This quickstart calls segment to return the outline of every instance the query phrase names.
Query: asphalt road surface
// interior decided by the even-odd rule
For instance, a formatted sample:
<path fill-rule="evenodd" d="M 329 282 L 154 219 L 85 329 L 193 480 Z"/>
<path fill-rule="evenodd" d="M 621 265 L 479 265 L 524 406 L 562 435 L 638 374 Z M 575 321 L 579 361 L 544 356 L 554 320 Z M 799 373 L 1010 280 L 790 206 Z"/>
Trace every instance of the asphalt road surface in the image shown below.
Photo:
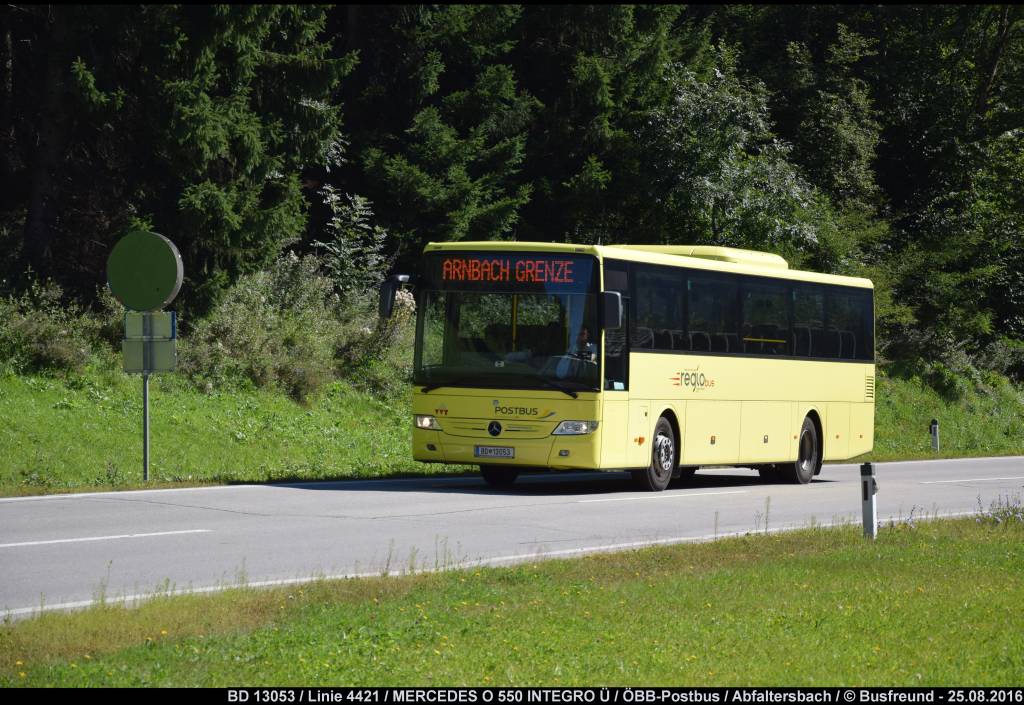
<path fill-rule="evenodd" d="M 274 485 L 253 485 L 0 499 L 0 613 L 17 618 L 45 609 L 67 609 L 91 604 L 101 593 L 109 600 L 134 600 L 162 591 L 215 591 L 243 583 L 250 585 L 290 584 L 321 578 L 510 563 L 769 530 L 862 521 L 858 465 L 825 465 L 821 475 L 807 486 L 763 484 L 753 470 L 741 468 L 702 469 L 691 479 L 674 481 L 664 493 L 636 492 L 626 473 L 525 474 L 510 489 L 489 489 L 478 476 Z M 877 501 L 879 521 L 973 513 L 995 501 L 1024 495 L 1024 457 L 876 463 L 879 487 Z"/>

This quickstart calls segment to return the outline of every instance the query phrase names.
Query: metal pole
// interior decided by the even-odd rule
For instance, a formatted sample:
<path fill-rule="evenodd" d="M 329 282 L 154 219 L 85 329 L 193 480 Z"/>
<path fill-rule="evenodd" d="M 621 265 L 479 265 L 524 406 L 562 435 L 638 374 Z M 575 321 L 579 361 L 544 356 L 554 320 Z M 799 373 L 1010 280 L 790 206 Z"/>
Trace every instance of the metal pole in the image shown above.
<path fill-rule="evenodd" d="M 142 320 L 143 324 L 143 398 L 144 406 L 143 429 L 143 476 L 144 482 L 148 482 L 149 477 L 149 411 L 148 394 L 149 372 L 153 366 L 153 316 L 151 312 L 144 312 Z"/>
<path fill-rule="evenodd" d="M 149 476 L 149 448 L 150 444 L 149 425 L 149 394 L 148 390 L 149 384 L 149 374 L 143 374 L 143 458 L 143 476 L 144 482 L 148 482 Z"/>

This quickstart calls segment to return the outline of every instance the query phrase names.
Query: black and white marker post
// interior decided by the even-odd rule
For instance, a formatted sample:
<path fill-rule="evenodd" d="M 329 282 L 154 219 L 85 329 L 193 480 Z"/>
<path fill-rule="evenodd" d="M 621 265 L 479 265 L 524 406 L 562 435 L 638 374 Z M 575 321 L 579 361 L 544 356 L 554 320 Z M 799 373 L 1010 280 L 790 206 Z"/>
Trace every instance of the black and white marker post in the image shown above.
<path fill-rule="evenodd" d="M 877 518 L 876 495 L 878 490 L 873 463 L 868 462 L 860 465 L 863 522 L 864 537 L 873 539 L 877 538 Z"/>

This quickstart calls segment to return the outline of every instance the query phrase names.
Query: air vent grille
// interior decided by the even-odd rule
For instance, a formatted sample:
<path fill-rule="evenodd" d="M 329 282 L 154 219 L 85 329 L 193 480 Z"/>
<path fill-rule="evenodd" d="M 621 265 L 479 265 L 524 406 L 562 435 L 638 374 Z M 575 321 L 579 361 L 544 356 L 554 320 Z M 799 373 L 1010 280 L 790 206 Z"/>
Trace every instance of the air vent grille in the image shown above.
<path fill-rule="evenodd" d="M 865 401 L 874 401 L 875 395 L 875 380 L 874 376 L 867 376 L 865 379 Z"/>

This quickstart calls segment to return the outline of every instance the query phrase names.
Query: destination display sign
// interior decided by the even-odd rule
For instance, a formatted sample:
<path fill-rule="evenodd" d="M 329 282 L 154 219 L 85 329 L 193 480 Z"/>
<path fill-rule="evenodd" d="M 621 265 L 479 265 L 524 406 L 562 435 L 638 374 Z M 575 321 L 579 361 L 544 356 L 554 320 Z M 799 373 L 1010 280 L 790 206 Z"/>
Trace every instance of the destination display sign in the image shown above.
<path fill-rule="evenodd" d="M 442 280 L 447 281 L 530 282 L 549 282 L 559 284 L 575 284 L 573 269 L 574 262 L 570 259 L 517 259 L 497 257 L 492 259 L 476 257 L 444 257 L 442 264 Z"/>
<path fill-rule="evenodd" d="M 594 280 L 595 262 L 594 258 L 563 254 L 506 253 L 456 253 L 432 255 L 427 265 L 427 278 L 433 286 L 429 288 L 474 290 L 489 289 L 499 290 L 560 291 L 590 291 Z"/>

